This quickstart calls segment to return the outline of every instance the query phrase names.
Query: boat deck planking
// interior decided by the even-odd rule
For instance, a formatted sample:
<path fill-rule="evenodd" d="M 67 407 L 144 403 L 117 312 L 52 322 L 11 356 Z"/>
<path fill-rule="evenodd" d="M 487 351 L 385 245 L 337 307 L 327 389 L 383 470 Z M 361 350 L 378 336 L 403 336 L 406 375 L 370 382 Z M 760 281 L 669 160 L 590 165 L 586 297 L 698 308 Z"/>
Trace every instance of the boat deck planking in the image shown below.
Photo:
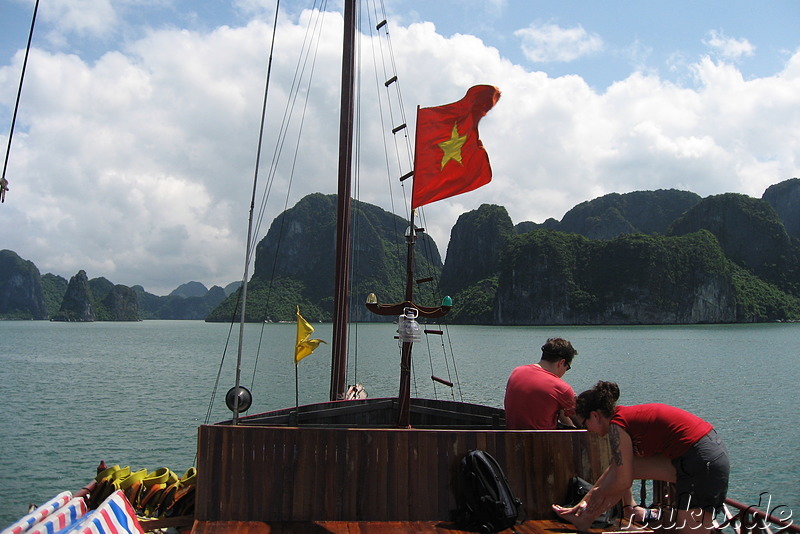
<path fill-rule="evenodd" d="M 405 533 L 426 534 L 472 534 L 471 531 L 459 530 L 453 523 L 437 521 L 398 521 L 350 522 L 328 521 L 267 523 L 226 521 L 228 522 L 196 522 L 191 534 L 364 534 L 401 534 Z M 505 529 L 502 533 L 533 534 L 576 534 L 576 529 L 569 524 L 555 520 L 528 520 L 510 529 Z M 649 533 L 653 531 L 637 527 L 617 523 L 605 529 L 592 529 L 592 532 L 608 534 L 616 533 L 625 534 Z"/>

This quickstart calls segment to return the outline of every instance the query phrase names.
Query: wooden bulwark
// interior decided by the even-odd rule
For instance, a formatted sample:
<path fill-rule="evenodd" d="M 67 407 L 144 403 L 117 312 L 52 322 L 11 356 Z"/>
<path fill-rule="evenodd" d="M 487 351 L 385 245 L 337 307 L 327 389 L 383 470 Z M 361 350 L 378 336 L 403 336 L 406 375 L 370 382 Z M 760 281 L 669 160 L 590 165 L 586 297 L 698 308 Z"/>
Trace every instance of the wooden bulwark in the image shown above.
<path fill-rule="evenodd" d="M 308 521 L 447 521 L 456 507 L 455 478 L 460 460 L 470 449 L 482 449 L 493 455 L 504 468 L 513 492 L 523 501 L 528 519 L 552 519 L 550 504 L 563 501 L 570 478 L 576 475 L 594 481 L 606 466 L 609 455 L 607 441 L 585 431 L 521 431 L 487 430 L 303 428 L 294 427 L 205 425 L 200 427 L 198 438 L 198 474 L 195 519 L 202 522 L 237 521 L 279 522 Z"/>
<path fill-rule="evenodd" d="M 326 402 L 277 410 L 240 418 L 240 424 L 259 426 L 293 426 L 335 428 L 397 428 L 400 404 L 397 398 L 369 398 L 346 401 Z M 486 406 L 453 401 L 410 398 L 410 423 L 414 428 L 473 429 L 505 429 L 504 410 Z M 220 424 L 231 424 L 230 420 Z"/>

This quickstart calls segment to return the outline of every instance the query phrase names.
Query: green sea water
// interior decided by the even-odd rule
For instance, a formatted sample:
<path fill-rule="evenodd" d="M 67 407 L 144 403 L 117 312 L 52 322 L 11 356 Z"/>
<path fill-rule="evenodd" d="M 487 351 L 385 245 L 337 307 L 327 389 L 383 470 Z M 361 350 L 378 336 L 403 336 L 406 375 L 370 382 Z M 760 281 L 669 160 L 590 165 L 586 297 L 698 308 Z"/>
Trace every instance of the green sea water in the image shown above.
<path fill-rule="evenodd" d="M 129 465 L 134 469 L 168 467 L 180 474 L 195 463 L 197 426 L 231 417 L 224 405 L 224 393 L 234 384 L 238 327 L 194 321 L 147 321 L 136 323 L 62 323 L 9 321 L 0 322 L 0 529 L 25 514 L 29 503 L 40 504 L 65 489 L 76 491 L 93 478 L 98 463 Z M 444 336 L 428 336 L 415 346 L 413 394 L 501 406 L 506 378 L 513 367 L 538 360 L 538 349 L 548 336 L 570 338 L 579 353 L 565 379 L 579 392 L 592 386 L 598 379 L 617 381 L 622 392 L 621 404 L 663 402 L 685 408 L 711 422 L 722 436 L 731 456 L 732 469 L 729 496 L 750 505 L 771 498 L 771 506 L 800 514 L 800 387 L 800 324 L 602 327 L 446 327 Z M 252 389 L 254 400 L 250 413 L 290 406 L 295 403 L 295 370 L 292 359 L 295 331 L 294 324 L 247 325 L 242 362 L 242 384 Z M 400 359 L 393 324 L 360 324 L 350 330 L 349 380 L 364 383 L 371 397 L 396 396 Z M 330 345 L 322 345 L 297 368 L 300 404 L 327 400 L 329 388 Z M 319 324 L 314 335 L 331 343 L 331 325 Z M 430 381 L 431 374 L 457 383 L 453 390 Z"/>

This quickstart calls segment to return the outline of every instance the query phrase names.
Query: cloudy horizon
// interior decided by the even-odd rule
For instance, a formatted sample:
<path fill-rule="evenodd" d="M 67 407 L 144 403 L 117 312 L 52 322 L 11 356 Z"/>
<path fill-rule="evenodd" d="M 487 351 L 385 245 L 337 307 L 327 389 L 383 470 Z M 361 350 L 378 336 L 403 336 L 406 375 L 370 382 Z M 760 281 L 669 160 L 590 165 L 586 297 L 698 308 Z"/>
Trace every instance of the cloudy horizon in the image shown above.
<path fill-rule="evenodd" d="M 569 7 L 560 2 L 387 0 L 392 48 L 403 95 L 406 120 L 413 126 L 414 107 L 440 105 L 460 99 L 470 86 L 487 82 L 500 88 L 503 97 L 479 126 L 495 174 L 491 183 L 475 191 L 424 207 L 425 226 L 445 256 L 449 232 L 459 216 L 486 203 L 505 206 L 514 223 L 559 219 L 576 204 L 610 193 L 679 188 L 705 196 L 734 192 L 760 198 L 766 188 L 800 174 L 800 6 L 783 0 L 755 12 L 744 2 L 673 3 L 668 6 Z M 0 249 L 12 250 L 41 269 L 68 278 L 83 268 L 90 278 L 104 277 L 116 284 L 139 285 L 162 296 L 189 280 L 223 287 L 241 277 L 272 12 L 261 0 L 224 2 L 173 0 L 54 0 L 41 5 L 6 174 L 10 189 L 0 211 L 4 236 Z M 256 242 L 278 214 L 312 192 L 335 193 L 341 21 L 337 2 L 330 5 L 315 62 L 316 72 L 303 108 L 304 147 L 266 180 L 273 189 Z M 6 147 L 34 1 L 2 0 L 0 11 L 0 141 Z M 288 90 L 312 2 L 283 2 L 271 93 L 262 166 L 268 163 Z M 405 217 L 403 190 L 395 182 L 392 203 L 386 199 L 385 168 L 379 130 L 367 123 L 362 127 L 362 167 L 354 195 Z"/>

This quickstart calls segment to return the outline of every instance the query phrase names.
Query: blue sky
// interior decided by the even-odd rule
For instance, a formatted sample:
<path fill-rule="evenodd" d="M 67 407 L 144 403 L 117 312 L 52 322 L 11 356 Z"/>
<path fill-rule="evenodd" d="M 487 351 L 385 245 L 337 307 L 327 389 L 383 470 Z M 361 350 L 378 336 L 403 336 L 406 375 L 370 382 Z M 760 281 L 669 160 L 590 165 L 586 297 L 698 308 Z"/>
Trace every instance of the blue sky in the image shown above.
<path fill-rule="evenodd" d="M 800 3 L 786 0 L 761 3 L 734 1 L 620 2 L 493 0 L 384 0 L 388 15 L 407 116 L 413 117 L 413 108 L 457 101 L 471 84 L 492 83 L 504 92 L 499 104 L 481 123 L 481 135 L 495 170 L 491 185 L 426 208 L 427 226 L 445 256 L 450 229 L 460 215 L 486 202 L 506 206 L 513 221 L 559 219 L 575 204 L 612 192 L 667 188 L 691 190 L 703 196 L 733 191 L 759 197 L 767 186 L 800 175 Z M 41 3 L 8 173 L 10 192 L 0 210 L 0 226 L 17 229 L 1 245 L 34 262 L 43 271 L 69 277 L 82 268 L 89 274 L 162 294 L 189 280 L 222 285 L 241 277 L 238 258 L 243 245 L 258 113 L 273 2 L 262 0 L 47 0 Z M 263 232 L 286 201 L 290 205 L 309 192 L 335 192 L 328 174 L 335 151 L 336 93 L 339 2 L 331 1 L 318 66 L 322 96 L 311 96 L 304 130 L 317 148 L 313 158 L 299 158 L 297 174 L 317 178 L 304 186 L 277 172 L 275 190 L 287 189 L 288 195 L 268 208 Z M 34 1 L 0 0 L 0 138 L 4 151 Z M 314 2 L 283 0 L 279 43 L 299 43 L 300 13 Z M 290 44 L 276 54 L 275 85 L 286 88 L 294 52 Z M 361 199 L 391 209 L 371 181 L 360 184 Z M 377 169 L 377 148 L 367 139 L 364 176 Z"/>
<path fill-rule="evenodd" d="M 403 22 L 432 21 L 441 35 L 450 36 L 456 33 L 476 35 L 487 45 L 497 48 L 502 56 L 516 63 L 543 70 L 552 76 L 578 74 L 595 87 L 602 87 L 628 76 L 631 71 L 644 65 L 658 71 L 661 76 L 673 80 L 670 65 L 680 61 L 690 61 L 713 50 L 711 31 L 723 39 L 746 41 L 753 47 L 753 54 L 739 56 L 737 63 L 746 77 L 770 75 L 778 71 L 797 47 L 800 28 L 800 3 L 788 0 L 757 3 L 739 0 L 648 2 L 607 1 L 603 2 L 579 1 L 568 2 L 524 0 L 439 0 L 426 2 L 418 0 L 396 0 L 387 2 L 388 9 Z M 79 53 L 87 59 L 97 58 L 111 48 L 119 48 L 126 38 L 135 38 L 148 28 L 171 26 L 199 30 L 209 30 L 222 24 L 235 25 L 245 23 L 248 15 L 233 2 L 210 0 L 115 1 L 114 8 L 96 9 L 100 12 L 113 11 L 115 16 L 112 24 L 84 22 L 83 28 L 74 23 L 62 30 L 68 44 L 42 43 L 42 38 L 59 31 L 55 18 L 69 12 L 80 18 L 79 9 L 92 9 L 94 4 L 102 6 L 107 2 L 45 2 L 41 3 L 37 44 Z M 523 36 L 515 33 L 531 26 L 555 26 L 562 30 L 580 29 L 586 39 L 592 35 L 600 39 L 601 46 L 571 60 L 531 61 L 522 50 Z M 1 0 L 0 51 L 5 59 L 26 42 L 34 0 Z M 283 0 L 283 8 L 291 12 L 314 3 Z"/>
<path fill-rule="evenodd" d="M 589 1 L 462 1 L 441 0 L 436 2 L 398 2 L 398 11 L 417 11 L 420 20 L 433 20 L 441 34 L 467 33 L 477 35 L 488 45 L 497 48 L 503 56 L 516 63 L 543 70 L 553 77 L 571 74 L 578 74 L 594 87 L 603 88 L 642 67 L 655 70 L 662 77 L 676 81 L 686 81 L 672 68 L 708 53 L 721 54 L 710 43 L 713 31 L 722 39 L 748 41 L 754 49 L 753 55 L 737 57 L 737 63 L 747 77 L 773 74 L 782 68 L 788 56 L 797 49 L 800 26 L 800 3 L 785 1 L 761 3 L 737 1 L 692 1 L 680 0 L 667 2 Z M 585 42 L 594 36 L 599 40 L 598 47 L 586 49 L 583 55 L 558 60 L 552 53 L 549 60 L 532 61 L 523 51 L 524 37 L 516 33 L 524 28 L 553 26 L 561 30 L 578 30 L 578 41 Z M 562 41 L 556 49 L 575 52 L 568 41 Z"/>

